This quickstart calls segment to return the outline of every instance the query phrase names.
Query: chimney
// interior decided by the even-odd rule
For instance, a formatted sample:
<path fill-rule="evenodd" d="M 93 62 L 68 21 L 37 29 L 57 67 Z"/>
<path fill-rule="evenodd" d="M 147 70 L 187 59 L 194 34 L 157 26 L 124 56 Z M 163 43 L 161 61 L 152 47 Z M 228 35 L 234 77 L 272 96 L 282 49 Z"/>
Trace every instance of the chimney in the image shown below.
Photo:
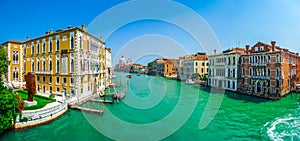
<path fill-rule="evenodd" d="M 275 51 L 276 41 L 271 41 L 272 49 L 273 53 Z"/>
<path fill-rule="evenodd" d="M 28 35 L 26 38 L 26 41 L 29 41 L 30 39 L 30 37 Z"/>
<path fill-rule="evenodd" d="M 69 24 L 68 29 L 72 29 L 72 26 L 70 25 Z"/>
<path fill-rule="evenodd" d="M 250 45 L 246 45 L 246 54 L 249 54 Z"/>
<path fill-rule="evenodd" d="M 44 33 L 47 35 L 50 33 L 48 31 Z"/>
<path fill-rule="evenodd" d="M 103 41 L 103 39 L 101 35 L 99 39 L 102 43 Z"/>
<path fill-rule="evenodd" d="M 86 27 L 83 23 L 82 26 L 81 25 L 82 30 L 86 31 Z"/>
<path fill-rule="evenodd" d="M 214 49 L 214 54 L 216 54 L 216 49 Z"/>
<path fill-rule="evenodd" d="M 49 31 L 49 34 L 53 34 L 53 30 L 51 28 Z"/>
<path fill-rule="evenodd" d="M 299 56 L 299 53 L 296 53 L 297 56 Z"/>

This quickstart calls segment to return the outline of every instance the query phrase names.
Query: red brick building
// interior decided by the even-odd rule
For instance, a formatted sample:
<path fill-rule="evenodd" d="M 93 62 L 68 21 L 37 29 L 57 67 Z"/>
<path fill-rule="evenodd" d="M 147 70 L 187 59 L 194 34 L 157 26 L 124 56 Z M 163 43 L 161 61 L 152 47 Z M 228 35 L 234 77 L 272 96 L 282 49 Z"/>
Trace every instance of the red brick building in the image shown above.
<path fill-rule="evenodd" d="M 240 59 L 241 65 L 241 73 L 238 84 L 238 92 L 251 95 L 255 95 L 260 97 L 264 97 L 273 99 L 277 99 L 289 93 L 296 88 L 296 86 L 299 81 L 300 74 L 299 73 L 300 66 L 299 65 L 300 58 L 298 53 L 293 53 L 287 49 L 276 46 L 276 42 L 272 40 L 271 45 L 265 43 L 259 42 L 252 47 L 248 45 L 246 47 L 246 53 L 242 55 Z"/>

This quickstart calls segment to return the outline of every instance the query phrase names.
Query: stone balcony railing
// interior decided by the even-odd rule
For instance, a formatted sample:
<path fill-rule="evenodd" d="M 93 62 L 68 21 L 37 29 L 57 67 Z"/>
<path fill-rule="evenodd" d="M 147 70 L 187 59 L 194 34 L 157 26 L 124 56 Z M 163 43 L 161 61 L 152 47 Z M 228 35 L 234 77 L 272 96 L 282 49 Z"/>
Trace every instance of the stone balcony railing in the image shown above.
<path fill-rule="evenodd" d="M 51 71 L 36 71 L 35 74 L 49 74 L 49 75 L 54 73 Z"/>
<path fill-rule="evenodd" d="M 251 63 L 251 66 L 267 66 L 267 63 Z"/>

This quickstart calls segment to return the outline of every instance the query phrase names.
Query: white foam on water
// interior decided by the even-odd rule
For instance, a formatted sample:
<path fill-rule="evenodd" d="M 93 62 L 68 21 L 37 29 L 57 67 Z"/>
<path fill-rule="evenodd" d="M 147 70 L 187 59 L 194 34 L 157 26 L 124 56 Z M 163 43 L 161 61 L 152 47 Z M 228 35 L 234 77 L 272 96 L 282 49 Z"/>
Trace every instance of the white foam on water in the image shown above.
<path fill-rule="evenodd" d="M 300 113 L 296 112 L 295 113 L 295 114 L 289 114 L 283 117 L 277 118 L 274 121 L 268 122 L 262 127 L 262 132 L 267 133 L 270 139 L 270 140 L 281 141 L 287 140 L 300 141 L 300 115 L 295 115 Z"/>

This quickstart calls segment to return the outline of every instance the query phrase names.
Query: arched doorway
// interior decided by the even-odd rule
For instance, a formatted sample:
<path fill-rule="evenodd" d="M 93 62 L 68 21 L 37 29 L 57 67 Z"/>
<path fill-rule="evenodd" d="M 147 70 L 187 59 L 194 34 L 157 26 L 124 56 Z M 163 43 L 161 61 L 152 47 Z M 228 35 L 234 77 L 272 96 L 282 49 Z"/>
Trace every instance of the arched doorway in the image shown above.
<path fill-rule="evenodd" d="M 256 89 L 257 87 L 257 92 L 260 93 L 261 91 L 261 86 L 260 82 L 257 82 L 257 86 Z"/>

